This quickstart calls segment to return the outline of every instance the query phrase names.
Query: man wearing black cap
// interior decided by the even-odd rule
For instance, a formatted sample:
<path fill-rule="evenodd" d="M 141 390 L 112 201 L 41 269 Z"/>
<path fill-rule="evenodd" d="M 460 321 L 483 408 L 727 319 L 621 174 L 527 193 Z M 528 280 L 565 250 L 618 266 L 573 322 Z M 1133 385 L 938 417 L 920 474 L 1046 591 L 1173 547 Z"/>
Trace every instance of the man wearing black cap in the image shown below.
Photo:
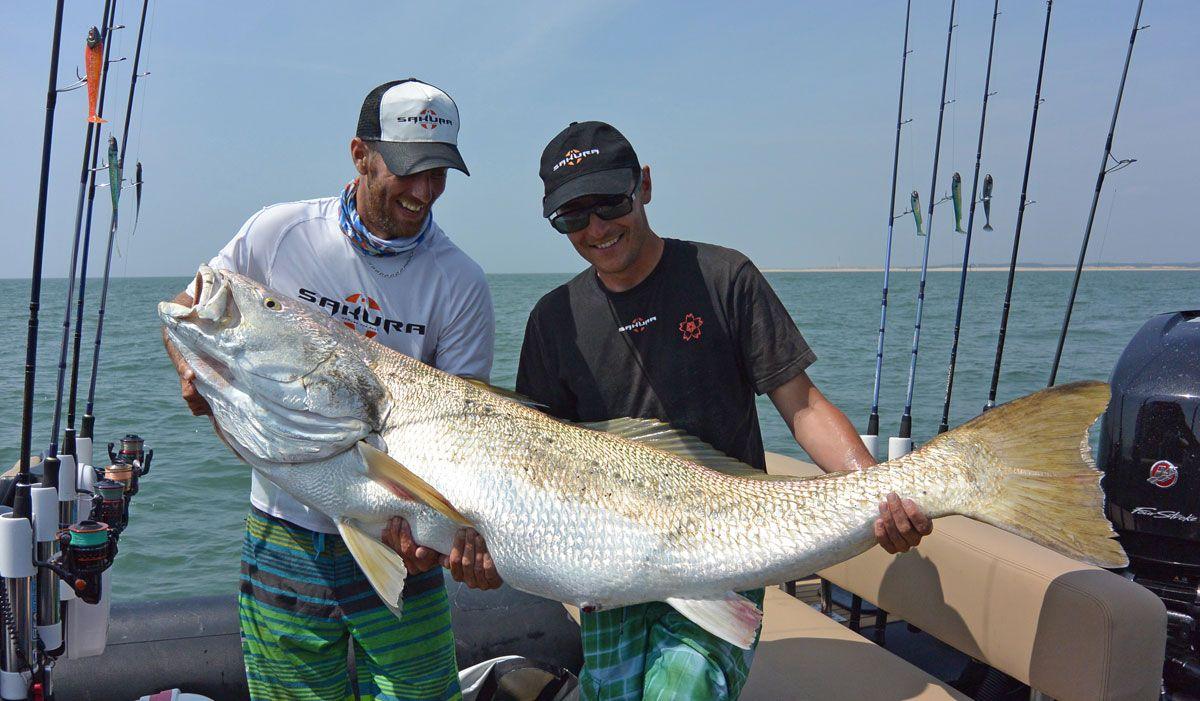
<path fill-rule="evenodd" d="M 589 422 L 624 417 L 652 418 L 666 422 L 763 471 L 765 458 L 754 395 L 767 393 L 801 446 L 826 471 L 859 469 L 875 463 L 848 419 L 815 388 L 804 370 L 817 358 L 760 272 L 745 256 L 729 248 L 659 237 L 649 226 L 645 208 L 652 195 L 650 168 L 641 165 L 631 145 L 616 129 L 602 122 L 573 123 L 553 138 L 542 154 L 540 173 L 545 186 L 543 213 L 591 267 L 541 298 L 529 317 L 521 352 L 516 389 L 566 420 Z M 607 611 L 581 613 L 585 665 L 579 683 L 586 697 L 608 699 L 736 699 L 749 672 L 752 655 L 709 634 L 666 603 L 654 602 Z M 890 494 L 875 525 L 876 538 L 890 552 L 905 551 L 931 531 L 931 522 L 912 501 Z M 762 589 L 742 593 L 761 606 Z"/>
<path fill-rule="evenodd" d="M 438 88 L 413 78 L 377 86 L 364 100 L 350 153 L 357 175 L 339 196 L 273 205 L 254 214 L 208 265 L 236 271 L 308 304 L 367 337 L 452 374 L 487 379 L 492 363 L 494 324 L 492 304 L 482 269 L 455 245 L 433 219 L 431 208 L 445 188 L 448 168 L 468 172 L 457 147 L 459 116 L 454 100 Z M 449 699 L 460 694 L 441 554 L 415 545 L 406 523 L 395 523 L 382 537 L 402 555 L 409 573 L 403 591 L 403 614 L 399 623 L 371 588 L 328 518 L 294 499 L 254 472 L 242 557 L 239 613 L 249 689 L 253 699 L 354 698 L 346 664 L 347 644 L 353 640 L 357 673 L 355 687 L 360 698 Z M 462 530 L 450 555 L 453 576 L 481 589 L 499 586 L 500 580 L 476 532 Z M 196 392 L 193 372 L 168 342 L 167 348 L 180 374 L 183 395 L 194 415 L 212 415 L 205 399 Z M 174 301 L 192 305 L 191 288 Z"/>

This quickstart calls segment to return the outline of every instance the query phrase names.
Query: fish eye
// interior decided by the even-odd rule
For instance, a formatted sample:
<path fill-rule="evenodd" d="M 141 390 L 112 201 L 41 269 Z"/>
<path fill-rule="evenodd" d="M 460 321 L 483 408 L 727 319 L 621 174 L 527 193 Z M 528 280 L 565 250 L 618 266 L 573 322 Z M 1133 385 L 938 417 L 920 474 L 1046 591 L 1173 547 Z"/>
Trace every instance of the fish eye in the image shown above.
<path fill-rule="evenodd" d="M 273 299 L 268 297 L 264 299 L 264 305 L 269 309 L 278 309 L 281 307 L 280 303 Z"/>

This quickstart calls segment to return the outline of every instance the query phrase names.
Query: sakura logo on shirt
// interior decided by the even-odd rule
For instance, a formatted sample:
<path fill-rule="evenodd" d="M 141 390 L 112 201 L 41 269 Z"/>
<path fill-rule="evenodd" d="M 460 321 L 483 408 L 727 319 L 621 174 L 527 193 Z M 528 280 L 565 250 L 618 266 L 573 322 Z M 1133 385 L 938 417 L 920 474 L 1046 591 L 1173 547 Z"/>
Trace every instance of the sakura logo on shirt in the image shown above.
<path fill-rule="evenodd" d="M 689 312 L 679 324 L 678 327 L 681 332 L 683 341 L 698 340 L 701 336 L 701 328 L 704 322 L 702 318 Z"/>
<path fill-rule="evenodd" d="M 657 321 L 657 317 L 653 316 L 647 319 L 639 316 L 634 318 L 629 324 L 617 327 L 618 332 L 623 333 L 640 333 L 645 331 L 647 326 Z"/>
<path fill-rule="evenodd" d="M 363 292 L 349 294 L 342 301 L 305 288 L 300 288 L 298 294 L 299 299 L 327 310 L 331 316 L 339 320 L 350 329 L 361 332 L 368 338 L 374 338 L 380 333 L 389 335 L 394 332 L 399 333 L 425 335 L 427 325 L 401 321 L 385 317 L 378 302 Z"/>

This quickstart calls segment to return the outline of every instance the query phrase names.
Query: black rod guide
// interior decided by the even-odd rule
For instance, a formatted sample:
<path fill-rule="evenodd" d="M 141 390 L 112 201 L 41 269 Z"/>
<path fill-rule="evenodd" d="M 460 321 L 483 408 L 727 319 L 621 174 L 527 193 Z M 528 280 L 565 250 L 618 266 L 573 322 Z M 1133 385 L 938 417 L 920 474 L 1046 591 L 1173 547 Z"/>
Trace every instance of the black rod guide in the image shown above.
<path fill-rule="evenodd" d="M 994 407 L 996 398 L 1015 276 L 1024 212 L 1029 203 L 1026 198 L 1035 138 L 1038 113 L 1041 100 L 1040 95 L 1043 81 L 1045 61 L 1053 0 L 1047 0 L 1046 14 L 1029 136 L 1011 257 L 1003 306 L 989 395 L 984 410 Z"/>
<path fill-rule="evenodd" d="M 944 405 L 938 430 L 939 434 L 948 430 L 948 425 L 959 341 L 960 337 L 961 323 L 973 230 L 973 224 L 977 202 L 977 195 L 985 130 L 996 29 L 999 12 L 999 0 L 995 0 L 994 5 L 982 103 L 978 140 L 967 225 L 957 301 L 952 343 L 948 366 Z"/>

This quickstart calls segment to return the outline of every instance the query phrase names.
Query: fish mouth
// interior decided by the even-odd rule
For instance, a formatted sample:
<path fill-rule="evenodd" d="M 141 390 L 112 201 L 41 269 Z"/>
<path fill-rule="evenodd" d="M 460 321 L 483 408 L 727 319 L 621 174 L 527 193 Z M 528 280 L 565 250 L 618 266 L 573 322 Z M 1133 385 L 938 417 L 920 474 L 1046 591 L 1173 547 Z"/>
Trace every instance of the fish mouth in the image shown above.
<path fill-rule="evenodd" d="M 220 273 L 207 266 L 201 266 L 193 283 L 195 302 L 191 307 L 173 302 L 161 302 L 158 306 L 159 316 L 176 345 L 198 374 L 228 383 L 231 375 L 229 368 L 221 358 L 214 342 L 216 335 L 224 329 L 236 326 L 242 321 L 231 291 L 231 287 Z"/>
<path fill-rule="evenodd" d="M 240 316 L 231 291 L 231 287 L 220 273 L 206 266 L 201 266 L 193 282 L 194 302 L 191 307 L 173 302 L 160 302 L 158 309 L 160 318 L 169 327 L 176 329 L 188 325 L 194 326 L 202 334 L 209 334 L 224 328 L 235 326 L 240 322 Z"/>

